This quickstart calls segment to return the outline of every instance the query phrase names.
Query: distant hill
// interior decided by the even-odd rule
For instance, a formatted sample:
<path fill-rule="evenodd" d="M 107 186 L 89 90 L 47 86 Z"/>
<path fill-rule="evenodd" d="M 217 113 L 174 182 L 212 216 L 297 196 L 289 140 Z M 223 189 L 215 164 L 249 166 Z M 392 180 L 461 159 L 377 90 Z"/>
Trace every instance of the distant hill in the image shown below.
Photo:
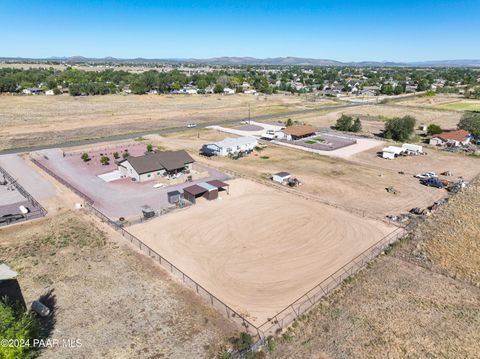
<path fill-rule="evenodd" d="M 386 61 L 382 62 L 374 61 L 344 62 L 328 59 L 321 59 L 294 57 L 257 58 L 249 57 L 220 57 L 201 59 L 192 58 L 184 59 L 152 59 L 140 58 L 126 59 L 110 57 L 100 58 L 90 58 L 81 56 L 63 57 L 56 56 L 47 58 L 40 58 L 0 57 L 0 61 L 7 61 L 16 62 L 25 61 L 44 62 L 55 61 L 69 63 L 98 63 L 139 64 L 194 64 L 217 65 L 260 65 L 293 66 L 346 66 L 369 67 L 470 67 L 480 67 L 480 60 L 476 59 L 441 60 L 410 62 L 396 62 Z"/>

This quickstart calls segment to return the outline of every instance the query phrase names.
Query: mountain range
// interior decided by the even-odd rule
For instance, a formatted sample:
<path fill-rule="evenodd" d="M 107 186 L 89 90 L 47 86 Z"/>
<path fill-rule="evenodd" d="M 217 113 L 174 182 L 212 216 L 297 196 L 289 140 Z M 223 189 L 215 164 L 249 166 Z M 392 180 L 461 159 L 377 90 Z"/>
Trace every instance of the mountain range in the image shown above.
<path fill-rule="evenodd" d="M 202 59 L 192 58 L 170 59 L 158 59 L 136 58 L 129 59 L 109 57 L 99 58 L 92 58 L 80 56 L 75 56 L 69 57 L 63 56 L 61 57 L 37 58 L 7 57 L 0 57 L 0 61 L 19 62 L 26 62 L 30 61 L 39 62 L 48 62 L 55 61 L 69 63 L 98 63 L 139 64 L 194 64 L 217 65 L 253 65 L 286 66 L 345 66 L 368 67 L 480 67 L 480 59 L 475 59 L 441 60 L 409 62 L 375 61 L 344 62 L 328 59 L 323 59 L 292 57 L 256 58 L 252 57 L 218 57 Z"/>

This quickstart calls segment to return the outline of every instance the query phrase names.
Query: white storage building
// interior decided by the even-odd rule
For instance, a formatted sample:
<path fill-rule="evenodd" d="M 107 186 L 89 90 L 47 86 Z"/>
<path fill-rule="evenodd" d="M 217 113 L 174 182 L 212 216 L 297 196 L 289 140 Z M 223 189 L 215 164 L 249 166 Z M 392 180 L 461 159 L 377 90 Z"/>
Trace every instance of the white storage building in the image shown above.
<path fill-rule="evenodd" d="M 401 154 L 405 150 L 401 147 L 395 146 L 389 146 L 385 148 L 383 148 L 382 153 L 382 157 L 386 159 L 393 159 L 397 156 Z"/>

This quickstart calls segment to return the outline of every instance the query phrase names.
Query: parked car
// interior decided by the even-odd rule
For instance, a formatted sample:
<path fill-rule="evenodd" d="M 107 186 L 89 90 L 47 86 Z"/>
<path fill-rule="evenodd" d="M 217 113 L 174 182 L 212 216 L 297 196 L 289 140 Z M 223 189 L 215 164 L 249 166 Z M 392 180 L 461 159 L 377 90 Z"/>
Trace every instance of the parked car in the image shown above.
<path fill-rule="evenodd" d="M 421 183 L 426 186 L 438 188 L 444 188 L 445 186 L 439 178 L 433 177 L 433 178 L 423 179 L 422 178 Z"/>
<path fill-rule="evenodd" d="M 197 126 L 195 123 L 189 123 L 188 125 L 187 123 L 187 128 L 193 128 Z"/>
<path fill-rule="evenodd" d="M 438 177 L 436 173 L 434 172 L 425 172 L 427 173 L 422 173 L 415 175 L 416 178 L 423 179 L 435 178 Z"/>

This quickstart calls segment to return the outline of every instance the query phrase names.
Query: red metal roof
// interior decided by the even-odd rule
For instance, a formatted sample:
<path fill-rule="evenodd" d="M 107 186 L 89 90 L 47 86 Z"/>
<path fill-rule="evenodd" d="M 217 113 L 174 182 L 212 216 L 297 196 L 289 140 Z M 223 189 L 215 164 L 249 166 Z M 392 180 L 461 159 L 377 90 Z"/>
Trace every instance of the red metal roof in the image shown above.
<path fill-rule="evenodd" d="M 446 141 L 451 140 L 455 141 L 462 142 L 468 137 L 470 136 L 469 132 L 464 130 L 459 130 L 455 131 L 447 132 L 443 132 L 440 134 L 432 136 Z"/>

